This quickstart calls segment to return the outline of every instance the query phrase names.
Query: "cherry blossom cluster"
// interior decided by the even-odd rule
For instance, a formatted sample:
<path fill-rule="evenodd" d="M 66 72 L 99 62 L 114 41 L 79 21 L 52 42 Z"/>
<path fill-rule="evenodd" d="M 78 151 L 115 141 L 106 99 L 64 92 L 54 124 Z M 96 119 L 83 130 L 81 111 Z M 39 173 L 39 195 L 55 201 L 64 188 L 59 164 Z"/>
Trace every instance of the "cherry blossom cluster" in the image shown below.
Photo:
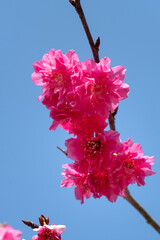
<path fill-rule="evenodd" d="M 61 173 L 64 178 L 61 183 L 61 187 L 70 187 L 75 185 L 75 197 L 83 203 L 85 198 L 89 198 L 91 195 L 95 198 L 99 198 L 102 196 L 106 196 L 108 200 L 112 202 L 116 201 L 117 197 L 121 196 L 125 197 L 125 190 L 129 184 L 137 183 L 138 186 L 145 185 L 144 178 L 155 173 L 151 168 L 154 161 L 154 157 L 144 156 L 140 144 L 134 143 L 132 139 L 129 139 L 125 142 L 121 142 L 118 131 L 105 131 L 110 113 L 115 111 L 120 101 L 128 97 L 129 86 L 123 82 L 125 75 L 125 69 L 122 65 L 111 68 L 109 57 L 103 57 L 98 64 L 88 58 L 86 62 L 80 62 L 76 53 L 71 50 L 66 54 L 62 54 L 60 50 L 55 51 L 53 48 L 49 53 L 44 55 L 42 60 L 34 63 L 33 66 L 35 71 L 32 75 L 33 82 L 37 85 L 42 85 L 43 92 L 38 99 L 43 98 L 42 103 L 50 110 L 50 116 L 53 120 L 50 130 L 55 130 L 59 126 L 75 136 L 67 140 L 65 144 L 67 148 L 66 153 L 69 158 L 73 160 L 73 164 L 66 164 L 62 166 L 66 169 Z"/>
<path fill-rule="evenodd" d="M 40 215 L 39 220 L 40 226 L 31 221 L 22 220 L 22 222 L 26 225 L 30 227 L 35 231 L 37 232 L 37 235 L 33 236 L 32 239 L 33 240 L 61 240 L 61 234 L 65 231 L 66 227 L 65 225 L 54 225 L 56 224 L 49 225 L 49 216 L 47 219 L 42 213 L 41 216 Z M 20 240 L 18 239 L 9 239 L 12 240 Z"/>
<path fill-rule="evenodd" d="M 30 227 L 35 231 L 37 232 L 37 235 L 32 236 L 32 240 L 61 240 L 61 234 L 65 231 L 66 227 L 65 225 L 54 225 L 56 224 L 49 225 L 49 218 L 45 218 L 44 215 L 40 214 L 42 215 L 39 217 L 40 226 L 36 224 L 31 221 L 26 221 L 22 220 L 24 224 Z M 0 224 L 0 240 L 21 240 L 22 231 L 21 233 L 21 231 L 13 229 L 11 226 L 6 223 L 2 224 Z M 22 239 L 22 240 L 26 240 L 24 239 Z"/>
<path fill-rule="evenodd" d="M 119 101 L 126 98 L 129 90 L 129 86 L 123 82 L 125 74 L 125 67 L 119 66 L 112 68 L 110 66 L 110 59 L 106 57 L 101 59 L 100 63 L 96 64 L 93 60 L 88 59 L 86 62 L 80 63 L 77 55 L 74 51 L 70 51 L 65 55 L 62 54 L 60 50 L 55 51 L 53 48 L 48 54 L 45 54 L 40 62 L 35 62 L 33 65 L 35 71 L 32 75 L 32 79 L 36 85 L 42 85 L 43 92 L 39 98 L 39 100 L 43 97 L 42 103 L 50 110 L 50 117 L 54 120 L 49 130 L 55 130 L 58 125 L 66 130 L 71 134 L 79 136 L 89 135 L 91 136 L 96 132 L 103 131 L 107 125 L 106 120 L 109 117 L 110 111 L 114 111 L 118 105 Z"/>

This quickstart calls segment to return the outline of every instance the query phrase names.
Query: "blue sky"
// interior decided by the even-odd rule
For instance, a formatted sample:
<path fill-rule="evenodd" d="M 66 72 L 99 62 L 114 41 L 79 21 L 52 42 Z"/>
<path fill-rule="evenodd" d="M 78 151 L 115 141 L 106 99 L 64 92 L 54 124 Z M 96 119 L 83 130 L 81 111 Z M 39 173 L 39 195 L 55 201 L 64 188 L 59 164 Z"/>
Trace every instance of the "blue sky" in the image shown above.
<path fill-rule="evenodd" d="M 28 1 L 12 0 L 6 0 L 1 2 L 0 15 L 0 28 L 1 36 L 0 40 L 1 66 L 1 93 L 0 97 L 1 113 L 0 125 L 1 131 L 0 137 L 1 155 L 0 181 L 1 185 L 0 210 L 0 223 L 7 222 L 15 228 L 23 231 L 23 238 L 29 240 L 35 233 L 21 223 L 21 219 L 30 220 L 38 223 L 38 218 L 41 213 L 50 217 L 50 223 L 65 224 L 67 228 L 61 239 L 72 240 L 90 239 L 95 240 L 100 239 L 125 240 L 132 239 L 158 240 L 159 236 L 132 207 L 123 198 L 118 198 L 117 203 L 111 203 L 104 197 L 96 200 L 91 198 L 82 205 L 74 198 L 74 188 L 64 189 L 60 187 L 62 164 L 70 162 L 61 152 L 57 150 L 56 146 L 64 147 L 64 141 L 70 137 L 64 130 L 60 129 L 52 133 L 48 129 L 51 124 L 48 110 L 36 99 L 42 92 L 41 88 L 34 85 L 30 77 L 33 70 L 32 64 L 39 59 L 52 48 L 59 49 L 64 53 L 71 49 L 75 50 L 81 62 L 92 56 L 84 31 L 74 9 L 67 0 Z M 159 205 L 160 193 L 159 189 L 160 175 L 160 146 L 159 139 L 160 129 L 159 125 L 160 119 L 160 101 L 159 97 L 160 81 L 159 72 L 160 58 L 160 0 L 146 0 L 133 1 L 123 0 L 102 1 L 90 0 L 86 1 L 81 0 L 94 40 L 99 36 L 101 40 L 100 51 L 100 58 L 107 55 L 111 60 L 111 66 L 122 65 L 127 69 L 125 81 L 130 85 L 130 93 L 129 98 L 120 103 L 119 109 L 116 119 L 116 127 L 123 141 L 130 138 L 141 144 L 145 155 L 155 156 L 155 164 L 152 168 L 158 173 L 146 179 L 145 187 L 130 186 L 129 188 L 132 194 L 160 224 L 160 209 Z"/>

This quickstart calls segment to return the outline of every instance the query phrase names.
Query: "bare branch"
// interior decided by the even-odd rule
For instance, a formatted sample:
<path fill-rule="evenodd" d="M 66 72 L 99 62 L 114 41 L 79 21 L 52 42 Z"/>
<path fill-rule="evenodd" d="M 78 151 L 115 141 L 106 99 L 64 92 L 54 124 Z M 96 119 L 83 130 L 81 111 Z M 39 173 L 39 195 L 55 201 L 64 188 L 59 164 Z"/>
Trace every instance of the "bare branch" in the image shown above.
<path fill-rule="evenodd" d="M 73 7 L 74 5 L 75 9 L 79 16 L 82 23 L 84 29 L 91 48 L 94 59 L 94 60 L 97 64 L 99 61 L 99 52 L 98 54 L 99 50 L 100 39 L 99 36 L 95 44 L 94 43 L 91 33 L 86 20 L 83 10 L 81 5 L 80 0 L 69 0 L 69 1 L 72 5 Z"/>
<path fill-rule="evenodd" d="M 128 189 L 124 190 L 126 191 L 126 197 L 123 198 L 126 199 L 133 207 L 137 209 L 137 210 L 146 220 L 148 224 L 150 224 L 160 235 L 160 225 L 158 225 L 156 221 L 152 218 L 142 206 L 132 197 Z"/>
<path fill-rule="evenodd" d="M 67 152 L 58 146 L 57 145 L 57 149 L 58 149 L 62 152 L 67 156 L 68 155 Z"/>

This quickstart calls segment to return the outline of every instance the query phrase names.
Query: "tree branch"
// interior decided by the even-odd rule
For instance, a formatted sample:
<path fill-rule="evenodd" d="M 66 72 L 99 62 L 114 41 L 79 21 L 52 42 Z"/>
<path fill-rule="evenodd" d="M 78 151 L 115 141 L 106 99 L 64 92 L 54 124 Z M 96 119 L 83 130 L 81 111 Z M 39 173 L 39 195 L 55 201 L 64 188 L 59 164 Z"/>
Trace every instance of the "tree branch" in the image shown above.
<path fill-rule="evenodd" d="M 124 190 L 126 191 L 126 197 L 123 198 L 126 199 L 133 207 L 137 209 L 137 210 L 146 220 L 148 224 L 150 224 L 160 235 L 160 225 L 158 225 L 158 224 L 147 212 L 136 200 L 132 197 L 128 189 Z"/>
<path fill-rule="evenodd" d="M 100 38 L 98 37 L 96 41 L 96 43 L 94 43 L 93 39 L 88 26 L 83 10 L 81 6 L 80 0 L 69 0 L 69 1 L 74 7 L 79 16 L 81 21 L 91 48 L 93 54 L 94 60 L 97 63 L 99 63 L 99 52 Z M 126 197 L 123 198 L 128 201 L 133 207 L 137 209 L 137 210 L 146 220 L 148 224 L 150 224 L 160 235 L 160 227 L 156 222 L 146 211 L 131 195 L 128 189 L 126 189 Z M 110 111 L 109 122 L 110 128 L 111 130 L 115 130 L 115 115 L 117 114 L 118 108 L 118 106 L 113 113 L 111 112 Z M 67 155 L 67 153 L 62 149 L 58 147 L 56 147 L 60 150 L 65 154 Z"/>
<path fill-rule="evenodd" d="M 115 131 L 116 130 L 115 125 L 115 115 L 117 114 L 118 108 L 118 107 L 114 110 L 113 114 L 111 111 L 110 113 L 108 121 L 109 119 L 109 125 L 111 130 Z"/>
<path fill-rule="evenodd" d="M 91 48 L 93 54 L 94 60 L 97 64 L 99 61 L 99 55 L 98 51 L 99 52 L 100 39 L 99 36 L 94 44 L 94 42 L 87 23 L 83 10 L 81 6 L 80 0 L 69 0 L 69 1 L 75 8 L 75 9 L 79 16 L 83 26 L 85 32 L 89 42 L 89 44 Z"/>

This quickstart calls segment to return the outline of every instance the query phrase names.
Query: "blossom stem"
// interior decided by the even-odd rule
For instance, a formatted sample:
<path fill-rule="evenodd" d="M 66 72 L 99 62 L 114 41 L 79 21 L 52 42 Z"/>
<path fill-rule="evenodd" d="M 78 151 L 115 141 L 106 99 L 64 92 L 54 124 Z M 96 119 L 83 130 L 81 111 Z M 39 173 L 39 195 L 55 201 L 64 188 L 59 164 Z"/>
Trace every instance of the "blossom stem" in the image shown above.
<path fill-rule="evenodd" d="M 99 36 L 94 44 L 94 42 L 89 28 L 87 22 L 81 5 L 80 0 L 69 0 L 69 1 L 75 8 L 75 9 L 79 16 L 83 26 L 85 32 L 89 42 L 89 44 L 91 48 L 95 62 L 98 63 L 99 61 L 99 55 L 98 51 L 99 52 L 100 39 Z"/>
<path fill-rule="evenodd" d="M 126 199 L 133 207 L 137 209 L 137 210 L 146 220 L 148 224 L 150 224 L 160 235 L 160 225 L 158 225 L 158 224 L 147 212 L 136 200 L 132 197 L 128 189 L 125 190 L 126 194 L 126 197 L 123 198 Z"/>
<path fill-rule="evenodd" d="M 57 149 L 58 149 L 62 152 L 67 156 L 67 152 L 63 149 L 58 146 L 57 145 Z"/>

